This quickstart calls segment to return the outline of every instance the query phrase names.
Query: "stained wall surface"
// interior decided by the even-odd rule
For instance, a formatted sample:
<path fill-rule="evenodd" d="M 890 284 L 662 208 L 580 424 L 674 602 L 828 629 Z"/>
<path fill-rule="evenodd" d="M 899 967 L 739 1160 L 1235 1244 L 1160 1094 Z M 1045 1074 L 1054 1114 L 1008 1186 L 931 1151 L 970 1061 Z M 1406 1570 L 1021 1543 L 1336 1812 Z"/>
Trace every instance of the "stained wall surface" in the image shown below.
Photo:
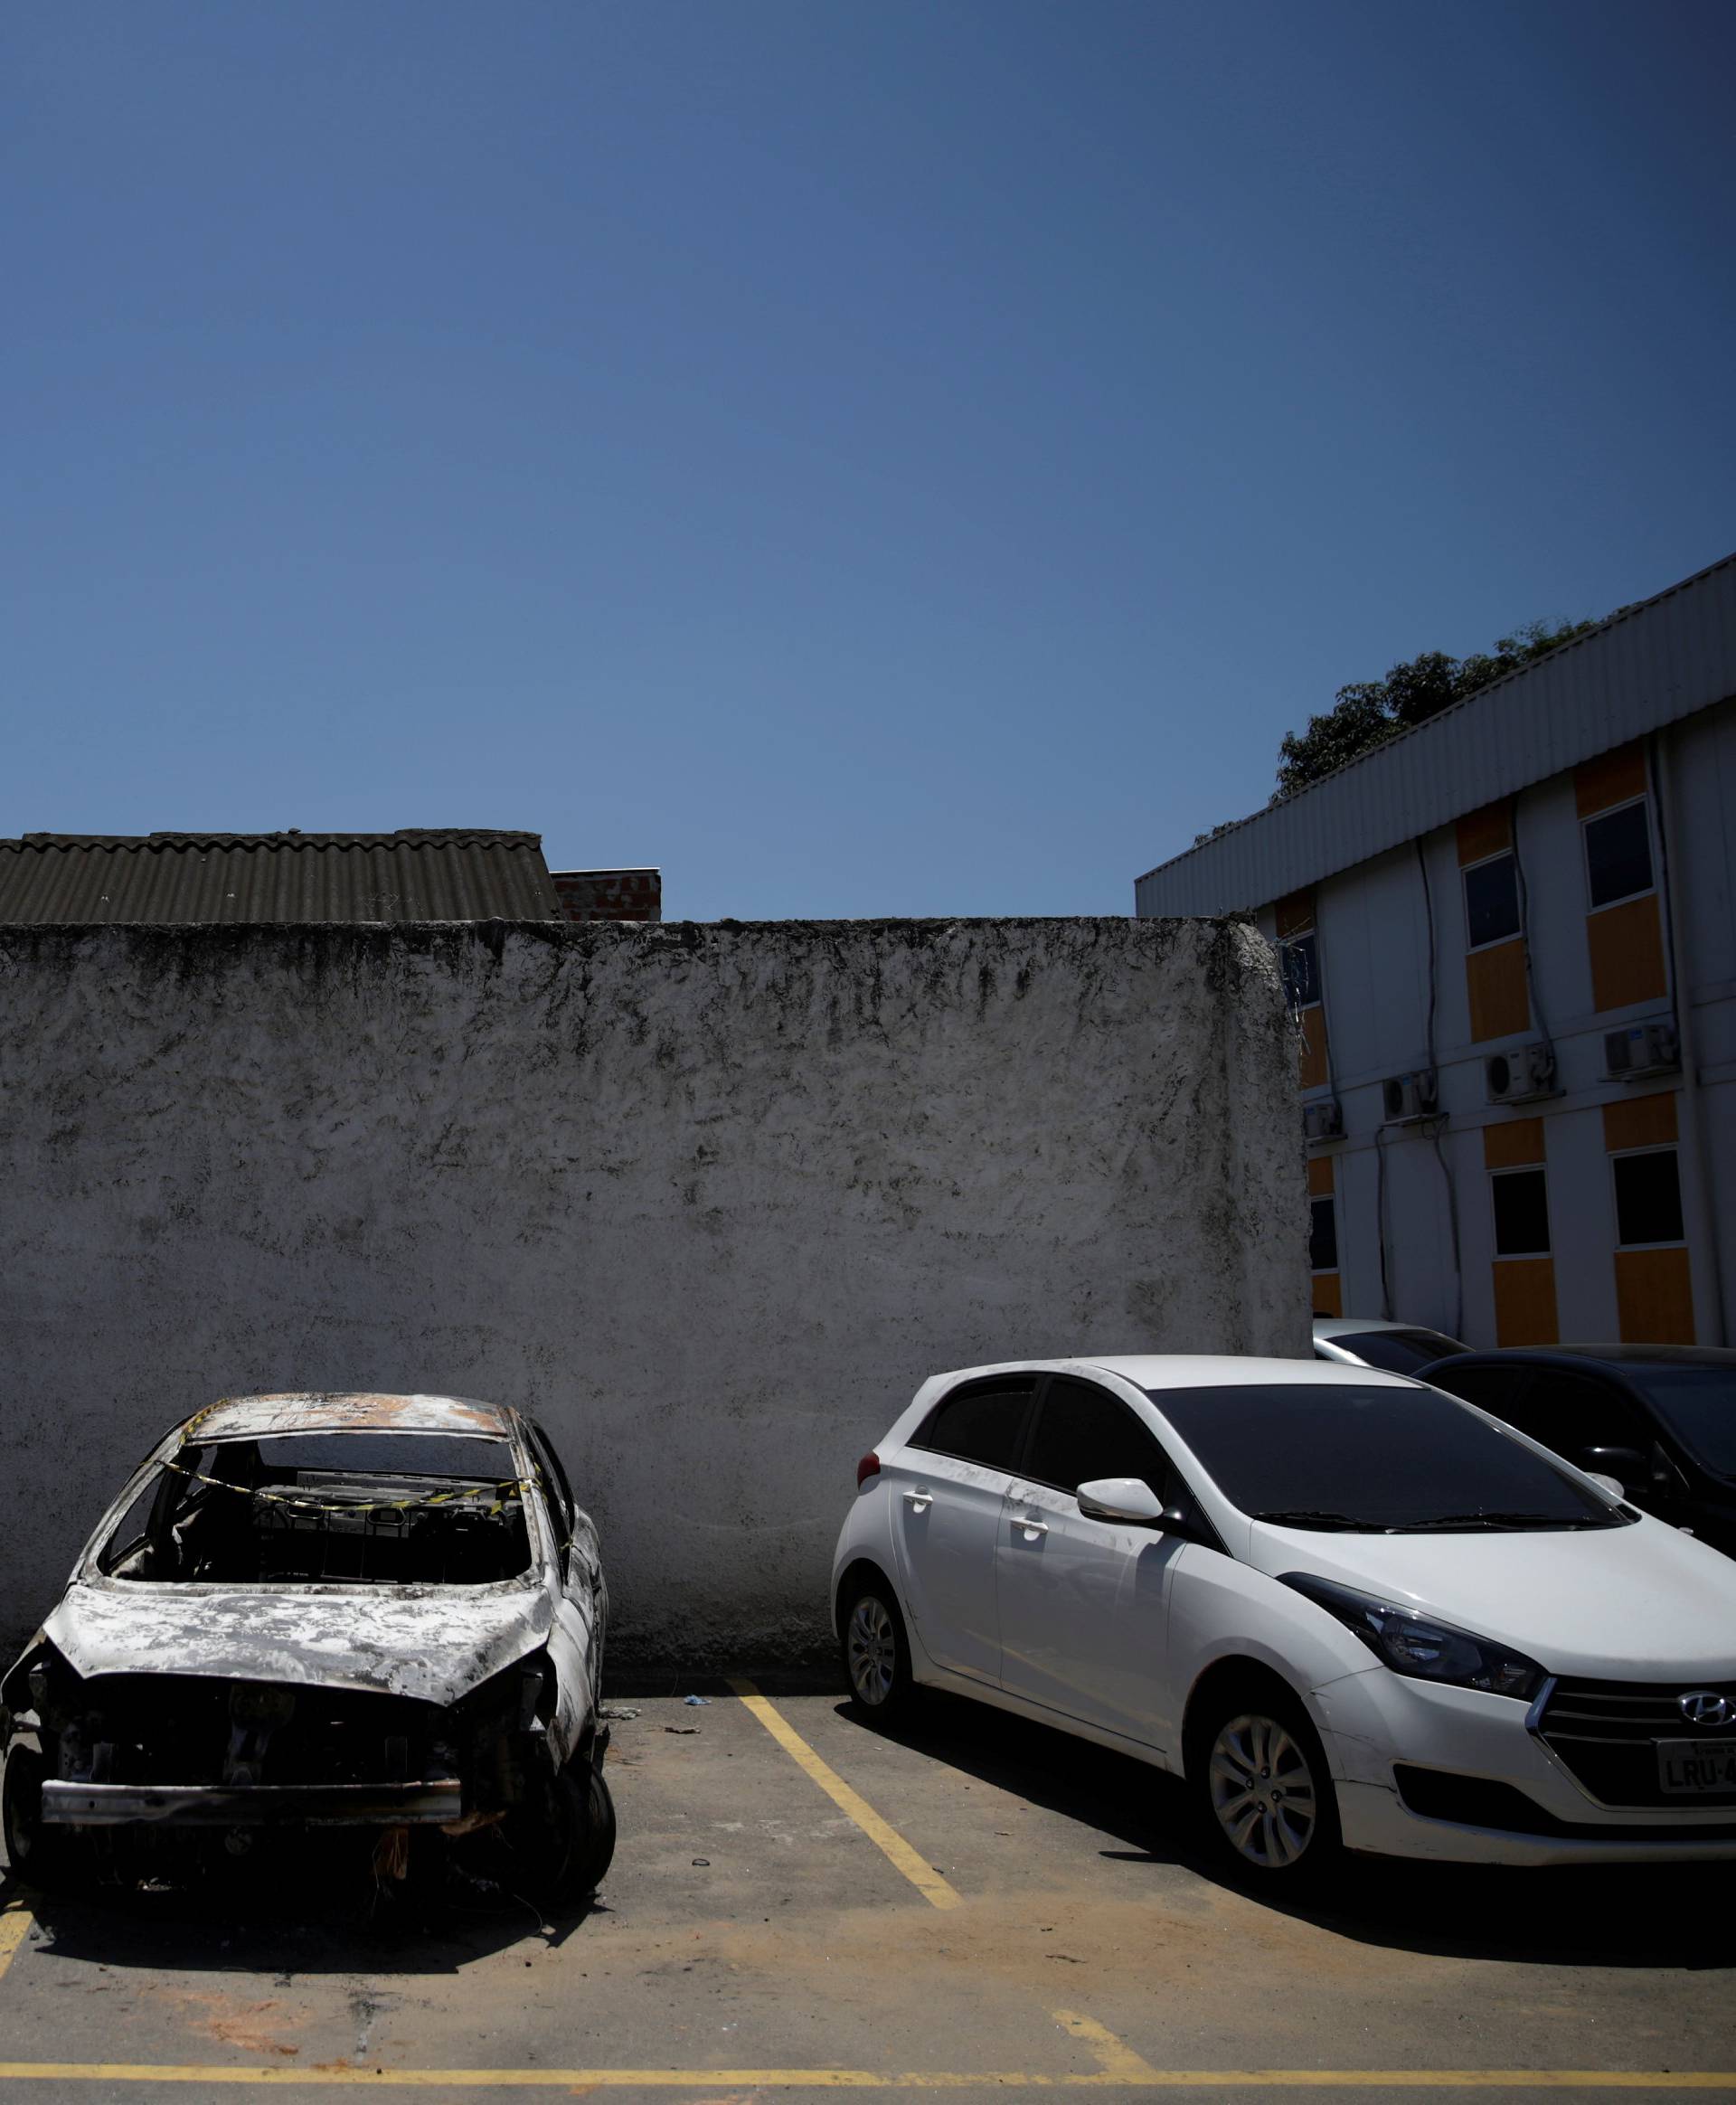
<path fill-rule="evenodd" d="M 25 1636 L 50 1607 L 89 1528 L 129 1468 L 170 1423 L 220 1394 L 297 1387 L 448 1392 L 515 1402 L 543 1419 L 602 1528 L 617 1610 L 615 1656 L 695 1661 L 786 1657 L 825 1640 L 826 1572 L 857 1460 L 930 1371 L 1015 1356 L 1167 1350 L 1307 1353 L 1308 1298 L 1294 1041 L 1268 945 L 1232 921 L 1071 920 L 625 926 L 0 930 L 0 1634 Z"/>

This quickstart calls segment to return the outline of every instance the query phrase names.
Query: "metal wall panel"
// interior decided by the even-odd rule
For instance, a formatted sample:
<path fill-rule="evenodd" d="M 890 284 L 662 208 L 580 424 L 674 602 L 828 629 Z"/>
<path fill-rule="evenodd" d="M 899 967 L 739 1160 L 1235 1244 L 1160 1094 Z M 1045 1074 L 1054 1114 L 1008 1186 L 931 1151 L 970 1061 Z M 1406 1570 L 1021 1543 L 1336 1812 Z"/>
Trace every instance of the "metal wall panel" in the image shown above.
<path fill-rule="evenodd" d="M 1736 555 L 1617 616 L 1593 631 L 1354 761 L 1285 804 L 1271 807 L 1137 879 L 1135 911 L 1140 916 L 1212 914 L 1257 908 L 1439 827 L 1461 815 L 1736 694 Z"/>

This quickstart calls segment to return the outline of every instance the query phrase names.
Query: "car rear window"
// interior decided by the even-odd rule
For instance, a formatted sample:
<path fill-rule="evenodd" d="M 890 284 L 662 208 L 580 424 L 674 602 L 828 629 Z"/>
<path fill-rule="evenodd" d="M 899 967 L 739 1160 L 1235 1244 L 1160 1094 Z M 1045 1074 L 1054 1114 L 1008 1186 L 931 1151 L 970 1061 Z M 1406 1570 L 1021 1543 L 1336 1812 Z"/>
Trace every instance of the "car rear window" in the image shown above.
<path fill-rule="evenodd" d="M 397 1432 L 315 1432 L 260 1438 L 255 1444 L 260 1469 L 272 1477 L 279 1473 L 431 1477 L 483 1484 L 515 1476 L 509 1443 L 486 1437 Z M 241 1443 L 222 1443 L 233 1451 Z"/>
<path fill-rule="evenodd" d="M 1321 1383 L 1148 1391 L 1149 1395 L 1228 1498 L 1243 1513 L 1295 1525 L 1382 1532 L 1389 1529 L 1615 1525 L 1610 1506 L 1520 1439 L 1437 1389 Z"/>

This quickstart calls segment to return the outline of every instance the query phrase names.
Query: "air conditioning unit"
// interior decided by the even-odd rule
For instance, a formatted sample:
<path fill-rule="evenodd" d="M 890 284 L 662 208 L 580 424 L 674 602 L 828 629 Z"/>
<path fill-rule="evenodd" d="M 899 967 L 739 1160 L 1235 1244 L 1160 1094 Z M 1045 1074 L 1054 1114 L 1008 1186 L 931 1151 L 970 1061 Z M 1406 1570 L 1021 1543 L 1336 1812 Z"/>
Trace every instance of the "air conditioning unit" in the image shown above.
<path fill-rule="evenodd" d="M 1554 1054 L 1548 1043 L 1533 1042 L 1487 1057 L 1485 1062 L 1486 1098 L 1491 1104 L 1524 1102 L 1558 1094 Z"/>
<path fill-rule="evenodd" d="M 1632 1080 L 1675 1071 L 1681 1063 L 1675 1024 L 1671 1017 L 1637 1024 L 1604 1034 L 1605 1066 L 1609 1079 Z"/>
<path fill-rule="evenodd" d="M 1421 1071 L 1387 1078 L 1382 1084 L 1384 1122 L 1388 1124 L 1410 1123 L 1434 1116 L 1437 1110 L 1438 1096 L 1438 1078 L 1433 1071 Z"/>
<path fill-rule="evenodd" d="M 1306 1139 L 1311 1143 L 1343 1138 L 1344 1129 L 1341 1104 L 1335 1097 L 1305 1104 L 1303 1108 L 1303 1122 Z"/>

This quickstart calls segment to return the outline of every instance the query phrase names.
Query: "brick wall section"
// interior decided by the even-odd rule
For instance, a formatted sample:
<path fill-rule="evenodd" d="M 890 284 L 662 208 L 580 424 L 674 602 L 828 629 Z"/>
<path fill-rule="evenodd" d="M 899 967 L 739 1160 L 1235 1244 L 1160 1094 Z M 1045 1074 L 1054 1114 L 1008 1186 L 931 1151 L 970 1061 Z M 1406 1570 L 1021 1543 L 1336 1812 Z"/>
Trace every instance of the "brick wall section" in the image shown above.
<path fill-rule="evenodd" d="M 567 919 L 575 922 L 609 921 L 656 922 L 662 920 L 661 873 L 656 868 L 552 873 L 552 881 Z"/>

